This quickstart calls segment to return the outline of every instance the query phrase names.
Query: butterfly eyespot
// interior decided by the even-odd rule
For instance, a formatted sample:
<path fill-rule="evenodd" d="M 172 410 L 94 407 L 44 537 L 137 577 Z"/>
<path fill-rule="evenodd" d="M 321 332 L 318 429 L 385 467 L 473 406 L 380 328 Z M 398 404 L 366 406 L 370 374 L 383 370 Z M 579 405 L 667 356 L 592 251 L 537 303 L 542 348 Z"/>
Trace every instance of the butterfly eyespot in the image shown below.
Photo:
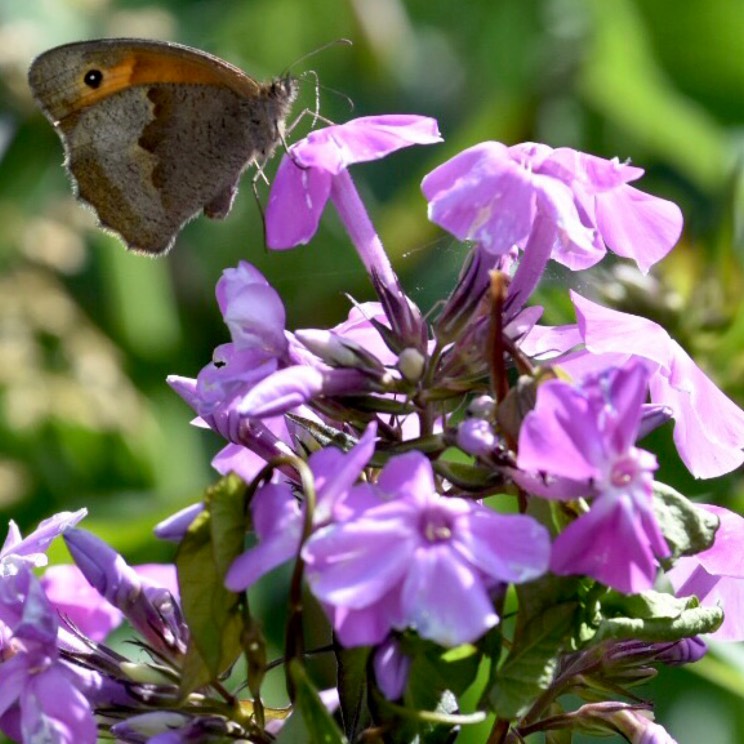
<path fill-rule="evenodd" d="M 93 89 L 97 89 L 103 81 L 103 73 L 98 69 L 89 69 L 85 74 L 83 80 L 85 84 L 89 87 Z"/>

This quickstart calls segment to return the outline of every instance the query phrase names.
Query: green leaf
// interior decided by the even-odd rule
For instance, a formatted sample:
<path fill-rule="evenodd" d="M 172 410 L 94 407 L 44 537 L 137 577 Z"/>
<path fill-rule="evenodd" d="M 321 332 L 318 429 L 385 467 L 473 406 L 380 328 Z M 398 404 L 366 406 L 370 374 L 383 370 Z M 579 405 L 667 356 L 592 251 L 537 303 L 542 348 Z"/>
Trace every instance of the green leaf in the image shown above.
<path fill-rule="evenodd" d="M 586 582 L 576 577 L 559 577 L 551 574 L 547 574 L 534 581 L 515 587 L 519 603 L 519 620 L 522 627 L 554 606 L 567 603 L 572 604 L 576 601 L 576 597 L 585 593 Z M 534 499 L 531 501 L 545 501 L 541 499 Z M 528 508 L 528 513 L 532 514 L 532 510 Z"/>
<path fill-rule="evenodd" d="M 715 515 L 698 506 L 669 486 L 655 481 L 653 503 L 655 515 L 661 530 L 669 544 L 672 551 L 672 560 L 684 555 L 692 555 L 707 549 L 713 544 L 719 521 Z"/>
<path fill-rule="evenodd" d="M 404 635 L 400 640 L 402 651 L 412 659 L 403 704 L 391 703 L 378 694 L 370 696 L 370 704 L 374 720 L 382 726 L 389 726 L 395 733 L 394 742 L 426 742 L 430 744 L 444 744 L 453 740 L 461 726 L 480 723 L 486 716 L 482 713 L 464 715 L 459 712 L 459 695 L 475 681 L 481 659 L 481 652 L 474 646 L 467 644 L 451 649 L 444 649 L 415 635 Z"/>
<path fill-rule="evenodd" d="M 489 703 L 500 718 L 514 719 L 525 713 L 537 696 L 548 688 L 553 679 L 559 655 L 566 645 L 575 621 L 577 604 L 567 602 L 549 607 L 522 626 L 507 657 L 497 671 L 494 680 L 494 685 L 489 694 Z"/>
<path fill-rule="evenodd" d="M 723 610 L 718 607 L 701 607 L 695 597 L 677 598 L 671 595 L 650 591 L 635 595 L 622 595 L 616 592 L 610 592 L 602 603 L 602 608 L 606 615 L 615 615 L 601 620 L 594 640 L 633 638 L 637 640 L 656 642 L 669 642 L 703 633 L 713 633 L 723 622 Z"/>
<path fill-rule="evenodd" d="M 370 724 L 371 718 L 367 702 L 368 696 L 367 665 L 371 649 L 367 647 L 348 649 L 337 646 L 335 652 L 338 668 L 338 687 L 343 728 L 347 738 L 351 741 L 355 741 L 362 730 Z"/>
<path fill-rule="evenodd" d="M 471 491 L 483 490 L 503 484 L 503 479 L 494 474 L 493 470 L 475 465 L 466 464 L 438 459 L 433 464 L 438 475 L 442 476 L 452 483 L 463 489 Z"/>
<path fill-rule="evenodd" d="M 450 649 L 443 649 L 435 644 L 412 635 L 403 639 L 403 651 L 413 659 L 409 673 L 408 696 L 413 707 L 423 710 L 433 710 L 441 703 L 442 693 L 449 691 L 458 696 L 471 685 L 477 675 L 481 657 L 480 651 L 469 643 Z"/>
<path fill-rule="evenodd" d="M 179 547 L 176 558 L 183 611 L 190 630 L 190 639 L 182 671 L 181 693 L 185 695 L 215 679 L 236 660 L 241 651 L 240 638 L 243 626 L 238 604 L 240 598 L 226 589 L 223 584 L 224 574 L 218 567 L 212 535 L 211 515 L 206 509 L 193 522 Z"/>
<path fill-rule="evenodd" d="M 678 598 L 670 594 L 650 590 L 639 594 L 627 595 L 610 589 L 605 595 L 601 601 L 602 610 L 605 616 L 610 615 L 622 615 L 626 617 L 642 619 L 671 619 L 679 617 L 684 611 L 698 606 L 699 602 L 693 597 Z"/>
<path fill-rule="evenodd" d="M 246 484 L 241 478 L 234 474 L 229 474 L 208 489 L 205 494 L 205 504 L 211 516 L 211 532 L 214 561 L 217 572 L 224 576 L 236 557 L 245 550 L 245 533 L 248 526 L 245 504 Z"/>
<path fill-rule="evenodd" d="M 290 661 L 289 671 L 296 693 L 294 713 L 282 728 L 276 741 L 280 744 L 301 744 L 305 742 L 312 744 L 345 744 L 347 740 L 339 729 L 331 715 L 326 708 L 316 690 L 308 678 L 304 669 L 298 661 L 294 659 Z"/>

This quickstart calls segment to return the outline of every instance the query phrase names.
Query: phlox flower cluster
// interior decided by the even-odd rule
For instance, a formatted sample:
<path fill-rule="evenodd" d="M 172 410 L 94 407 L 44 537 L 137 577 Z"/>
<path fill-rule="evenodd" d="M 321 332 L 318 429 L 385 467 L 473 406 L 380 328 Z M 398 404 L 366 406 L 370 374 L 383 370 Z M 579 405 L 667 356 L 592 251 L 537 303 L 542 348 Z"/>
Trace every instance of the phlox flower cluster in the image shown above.
<path fill-rule="evenodd" d="M 285 660 L 290 698 L 300 700 L 295 664 L 303 661 L 303 586 L 323 610 L 333 634 L 340 672 L 353 653 L 369 684 L 369 695 L 349 700 L 349 684 L 339 688 L 336 704 L 364 708 L 364 724 L 396 741 L 424 740 L 492 714 L 491 742 L 557 728 L 624 735 L 629 741 L 673 741 L 643 704 L 612 697 L 656 673 L 656 666 L 694 662 L 706 652 L 701 633 L 742 640 L 743 566 L 735 547 L 744 535 L 742 518 L 716 506 L 699 507 L 654 480 L 660 462 L 639 440 L 669 420 L 678 454 L 695 478 L 712 478 L 744 463 L 744 416 L 661 326 L 570 293 L 578 322 L 560 327 L 539 326 L 542 308 L 527 304 L 550 259 L 576 271 L 595 265 L 610 251 L 646 272 L 673 248 L 683 229 L 678 206 L 633 187 L 643 169 L 565 148 L 485 142 L 467 149 L 431 171 L 421 182 L 429 219 L 466 243 L 459 282 L 433 312 L 425 312 L 404 292 L 351 177 L 349 166 L 393 155 L 400 148 L 441 142 L 436 122 L 426 117 L 399 115 L 362 118 L 317 130 L 291 147 L 279 166 L 266 209 L 267 244 L 278 251 L 312 242 L 326 207 L 333 206 L 371 280 L 375 301 L 350 301 L 349 315 L 332 328 L 287 329 L 285 302 L 262 274 L 246 261 L 224 271 L 215 291 L 229 337 L 194 378 L 173 374 L 167 381 L 196 413 L 194 424 L 211 429 L 226 442 L 212 462 L 224 485 L 156 527 L 158 537 L 179 542 L 182 606 L 172 569 L 132 567 L 99 539 L 74 527 L 84 513 L 56 515 L 24 541 L 11 525 L 0 573 L 0 728 L 21 741 L 93 742 L 97 726 L 124 742 L 269 741 L 289 711 L 269 711 L 259 696 L 266 664 L 249 600 L 254 585 L 284 563 L 293 569 Z M 489 661 L 492 668 L 477 711 L 466 721 L 456 705 L 423 712 L 415 691 L 423 685 L 450 702 L 467 686 L 425 670 L 443 670 L 454 650 L 464 658 Z M 147 659 L 134 663 L 104 645 L 107 634 L 125 618 L 138 635 Z M 214 563 L 214 582 L 204 589 L 221 621 L 200 621 L 190 599 L 206 574 L 194 572 L 195 556 Z M 62 534 L 78 567 L 51 567 L 40 579 L 30 569 L 42 565 L 47 544 Z M 248 691 L 227 692 L 222 677 L 241 653 L 246 658 Z M 76 604 L 64 590 L 83 579 L 89 584 Z M 578 709 L 561 708 L 567 689 L 585 699 Z M 226 523 L 228 490 L 239 500 Z M 214 640 L 225 656 L 206 661 Z M 363 733 L 344 717 L 346 737 Z M 65 679 L 63 697 L 46 694 Z"/>

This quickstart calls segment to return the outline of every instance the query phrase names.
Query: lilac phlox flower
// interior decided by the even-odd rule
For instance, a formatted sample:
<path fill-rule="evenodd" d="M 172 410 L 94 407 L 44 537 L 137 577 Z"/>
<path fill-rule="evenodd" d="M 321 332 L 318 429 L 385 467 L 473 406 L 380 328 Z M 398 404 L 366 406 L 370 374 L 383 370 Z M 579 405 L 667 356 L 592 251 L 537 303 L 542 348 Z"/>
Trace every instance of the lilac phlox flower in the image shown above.
<path fill-rule="evenodd" d="M 309 242 L 315 233 L 326 202 L 330 199 L 384 306 L 393 330 L 408 345 L 420 347 L 425 341 L 425 327 L 420 311 L 403 292 L 397 277 L 347 168 L 352 163 L 378 159 L 401 148 L 416 144 L 431 144 L 441 140 L 435 119 L 405 114 L 362 118 L 312 132 L 306 139 L 294 144 L 277 171 L 266 211 L 266 234 L 269 247 L 283 249 Z"/>
<path fill-rule="evenodd" d="M 457 429 L 457 444 L 464 451 L 477 457 L 487 458 L 493 452 L 497 445 L 498 441 L 492 425 L 488 420 L 473 417 L 466 419 L 460 423 Z"/>
<path fill-rule="evenodd" d="M 579 388 L 561 380 L 548 380 L 538 388 L 536 407 L 524 418 L 519 438 L 518 467 L 532 473 L 542 472 L 586 482 L 586 495 L 594 494 L 591 509 L 563 530 L 554 543 L 550 569 L 557 574 L 586 574 L 622 592 L 635 593 L 652 587 L 656 572 L 655 557 L 668 557 L 669 550 L 654 516 L 652 505 L 653 473 L 658 465 L 652 454 L 634 446 L 640 422 L 643 402 L 647 393 L 648 375 L 643 365 L 635 363 L 588 379 Z"/>
<path fill-rule="evenodd" d="M 299 505 L 289 484 L 272 482 L 258 488 L 251 503 L 253 526 L 258 542 L 235 560 L 226 575 L 225 584 L 230 591 L 242 591 L 274 568 L 298 554 L 304 523 L 304 506 Z M 360 491 L 352 488 L 374 452 L 376 426 L 371 423 L 355 446 L 347 454 L 334 447 L 327 447 L 309 456 L 308 465 L 314 476 L 316 495 L 316 506 L 313 518 L 313 525 L 322 525 L 333 519 L 342 519 L 359 507 Z"/>
<path fill-rule="evenodd" d="M 318 395 L 361 394 L 375 390 L 389 378 L 384 365 L 393 363 L 398 359 L 385 344 L 372 320 L 386 327 L 386 317 L 379 303 L 366 303 L 352 309 L 347 319 L 330 330 L 305 329 L 289 335 L 288 357 L 292 364 L 276 371 L 264 378 L 242 397 L 236 408 L 240 414 L 263 418 L 281 414 L 310 402 Z"/>
<path fill-rule="evenodd" d="M 278 293 L 255 267 L 247 262 L 241 260 L 237 267 L 225 269 L 216 287 L 216 295 L 219 307 L 230 333 L 234 346 L 239 349 L 261 349 L 269 357 L 281 356 L 286 350 L 287 343 L 284 333 L 286 322 L 286 314 L 284 306 Z"/>
<path fill-rule="evenodd" d="M 365 374 L 355 369 L 334 369 L 329 367 L 325 369 L 303 365 L 294 365 L 277 371 L 263 379 L 249 390 L 236 405 L 236 411 L 241 415 L 262 418 L 280 415 L 310 402 L 316 397 L 322 395 L 326 396 L 360 394 L 372 391 L 376 387 Z"/>
<path fill-rule="evenodd" d="M 376 682 L 378 686 L 388 700 L 396 700 L 401 697 L 405 689 L 408 679 L 412 658 L 403 652 L 398 640 L 392 637 L 382 643 L 375 651 L 373 661 Z"/>
<path fill-rule="evenodd" d="M 301 550 L 311 591 L 326 606 L 342 643 L 347 646 L 382 642 L 391 630 L 412 627 L 423 637 L 448 646 L 474 641 L 499 621 L 489 594 L 507 582 L 524 582 L 539 576 L 547 569 L 550 547 L 547 531 L 530 517 L 519 515 L 501 515 L 477 503 L 457 498 L 446 498 L 437 494 L 430 462 L 421 453 L 413 452 L 391 459 L 382 470 L 375 486 L 381 502 L 357 511 L 344 521 L 334 522 L 314 532 Z"/>
<path fill-rule="evenodd" d="M 70 621 L 76 629 L 93 641 L 102 642 L 111 631 L 120 625 L 124 618 L 121 612 L 110 603 L 91 585 L 77 566 L 72 564 L 50 566 L 40 580 L 48 599 L 65 621 Z M 167 589 L 174 597 L 178 598 L 178 588 L 175 567 L 171 564 L 143 564 L 132 567 L 138 576 Z"/>
<path fill-rule="evenodd" d="M 257 384 L 277 370 L 279 361 L 274 357 L 266 358 L 264 351 L 256 349 L 238 349 L 234 344 L 228 343 L 217 347 L 213 354 L 213 360 L 198 373 L 196 385 L 197 402 L 197 412 L 204 418 L 211 414 L 219 413 L 220 408 L 227 408 L 233 401 L 237 401 Z"/>
<path fill-rule="evenodd" d="M 588 730 L 593 733 L 597 732 L 597 725 L 605 735 L 609 730 L 621 734 L 630 744 L 678 744 L 662 726 L 654 722 L 653 713 L 642 704 L 632 704 L 609 701 L 603 701 L 585 704 L 576 710 L 561 717 L 569 720 L 573 719 L 578 724 L 576 728 Z"/>
<path fill-rule="evenodd" d="M 136 630 L 158 651 L 172 658 L 178 658 L 184 653 L 188 637 L 188 631 L 178 603 L 168 587 L 139 574 L 115 551 L 103 541 L 90 533 L 75 529 L 66 531 L 64 538 L 67 546 L 75 562 L 91 585 L 107 600 L 122 612 Z M 173 580 L 173 574 L 169 572 L 167 580 L 170 584 Z"/>
<path fill-rule="evenodd" d="M 553 224 L 552 235 L 545 237 L 552 245 L 552 258 L 572 269 L 583 269 L 595 264 L 602 258 L 607 247 L 619 255 L 634 259 L 644 273 L 667 253 L 679 239 L 683 220 L 679 208 L 673 203 L 644 193 L 627 184 L 643 175 L 642 169 L 621 163 L 616 159 L 607 160 L 568 148 L 553 149 L 545 145 L 528 142 L 509 147 L 497 142 L 484 142 L 463 151 L 427 175 L 422 184 L 424 194 L 429 202 L 429 218 L 461 239 L 474 241 L 494 255 L 504 254 L 515 245 L 525 249 L 537 216 L 541 214 Z"/>
<path fill-rule="evenodd" d="M 366 302 L 352 307 L 346 320 L 338 324 L 329 331 L 319 331 L 315 329 L 301 329 L 295 332 L 295 336 L 304 347 L 315 349 L 322 337 L 317 334 L 330 334 L 329 340 L 337 339 L 339 344 L 347 344 L 350 351 L 364 354 L 368 358 L 375 361 L 377 366 L 394 366 L 398 358 L 385 343 L 375 323 L 389 329 L 389 325 L 382 305 L 378 302 Z M 346 366 L 363 365 L 366 360 L 350 353 Z M 307 348 L 301 357 L 302 352 L 294 351 L 297 345 L 290 342 L 290 356 L 297 354 L 299 363 L 306 361 Z"/>
<path fill-rule="evenodd" d="M 213 462 L 218 471 L 224 474 L 232 471 L 236 472 L 247 481 L 250 481 L 266 462 L 274 457 L 292 453 L 291 440 L 286 421 L 283 417 L 274 417 L 268 416 L 260 420 L 245 415 L 237 409 L 244 398 L 243 391 L 239 390 L 232 398 L 222 401 L 211 413 L 207 413 L 192 420 L 192 425 L 212 429 L 236 446 L 227 448 L 218 455 Z M 194 410 L 199 411 L 203 402 L 198 390 L 197 381 L 191 378 L 172 375 L 167 380 L 172 389 L 180 395 Z M 313 415 L 305 408 L 294 411 L 308 419 Z"/>
<path fill-rule="evenodd" d="M 0 619 L 10 627 L 12 632 L 11 646 L 3 651 L 4 660 L 0 664 L 0 730 L 18 741 L 31 742 L 54 742 L 74 744 L 93 744 L 97 738 L 97 729 L 87 697 L 79 690 L 77 676 L 59 657 L 57 646 L 58 623 L 56 614 L 38 580 L 32 575 L 28 566 L 21 566 L 18 572 L 0 581 Z"/>
<path fill-rule="evenodd" d="M 202 369 L 197 378 L 198 413 L 203 416 L 208 414 L 277 369 L 280 360 L 286 354 L 287 344 L 285 333 L 286 313 L 279 295 L 258 270 L 249 263 L 241 261 L 236 268 L 226 269 L 217 284 L 216 293 L 218 304 L 233 341 L 216 348 L 212 362 Z"/>
<path fill-rule="evenodd" d="M 267 244 L 273 249 L 283 249 L 308 243 L 315 233 L 327 200 L 331 197 L 341 211 L 344 207 L 339 193 L 332 194 L 333 183 L 338 184 L 349 165 L 379 159 L 399 149 L 416 144 L 428 144 L 441 141 L 436 122 L 428 117 L 401 115 L 388 115 L 358 118 L 345 123 L 313 131 L 304 139 L 290 146 L 290 155 L 285 155 L 275 177 L 266 211 Z"/>
<path fill-rule="evenodd" d="M 176 542 L 180 542 L 185 535 L 189 527 L 204 508 L 203 502 L 197 502 L 182 509 L 163 520 L 155 526 L 154 531 L 155 535 L 161 539 Z"/>
<path fill-rule="evenodd" d="M 236 732 L 237 726 L 221 716 L 209 715 L 196 716 L 174 711 L 158 710 L 131 716 L 111 727 L 111 731 L 119 742 L 126 744 L 218 744 L 232 738 Z"/>
<path fill-rule="evenodd" d="M 675 421 L 673 437 L 680 457 L 696 478 L 712 478 L 729 472 L 744 463 L 744 412 L 716 387 L 678 343 L 658 324 L 641 317 L 605 308 L 571 292 L 571 298 L 577 313 L 578 325 L 550 329 L 534 328 L 522 345 L 526 354 L 539 354 L 557 364 L 577 379 L 586 374 L 612 366 L 620 366 L 632 358 L 642 361 L 650 373 L 649 386 L 651 402 L 670 411 Z M 570 351 L 578 343 L 583 343 L 586 349 Z"/>
<path fill-rule="evenodd" d="M 696 595 L 703 605 L 720 605 L 724 612 L 724 623 L 710 637 L 725 641 L 744 641 L 744 549 L 744 518 L 724 508 L 701 503 L 703 508 L 717 516 L 720 522 L 713 545 L 709 549 L 692 556 L 681 557 L 667 574 L 678 596 Z"/>
<path fill-rule="evenodd" d="M 246 483 L 250 483 L 271 458 L 280 454 L 292 455 L 298 449 L 306 445 L 310 450 L 318 443 L 309 435 L 303 425 L 283 415 L 264 418 L 260 421 L 251 421 L 249 426 L 243 425 L 242 431 L 250 433 L 252 439 L 246 439 L 246 445 L 232 443 L 227 445 L 212 459 L 211 464 L 216 471 L 223 475 L 234 473 L 241 477 Z M 324 423 L 314 411 L 306 406 L 299 406 L 291 412 L 303 421 L 319 424 Z M 259 447 L 261 442 L 266 443 L 264 448 Z"/>
<path fill-rule="evenodd" d="M 47 565 L 47 559 L 45 552 L 52 540 L 64 532 L 68 527 L 72 527 L 87 515 L 87 509 L 81 509 L 75 512 L 61 512 L 41 522 L 36 529 L 25 538 L 21 536 L 20 531 L 14 521 L 10 521 L 7 535 L 0 552 L 0 582 L 4 576 L 15 574 L 20 565 L 24 564 L 33 567 L 39 567 Z"/>

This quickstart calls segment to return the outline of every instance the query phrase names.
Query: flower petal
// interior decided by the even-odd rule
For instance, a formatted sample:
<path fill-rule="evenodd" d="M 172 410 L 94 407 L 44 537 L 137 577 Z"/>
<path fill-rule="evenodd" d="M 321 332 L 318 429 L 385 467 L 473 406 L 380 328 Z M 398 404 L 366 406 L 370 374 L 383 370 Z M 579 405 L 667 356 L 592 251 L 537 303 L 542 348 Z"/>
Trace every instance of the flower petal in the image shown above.
<path fill-rule="evenodd" d="M 547 571 L 550 557 L 551 545 L 548 530 L 531 517 L 522 515 L 501 515 L 485 507 L 478 507 L 467 517 L 468 529 L 457 532 L 456 546 L 459 552 L 487 575 L 499 582 L 521 583 L 538 577 Z"/>
<path fill-rule="evenodd" d="M 476 240 L 489 254 L 498 255 L 506 253 L 515 245 L 525 246 L 535 214 L 535 189 L 534 176 L 509 158 L 503 145 L 493 142 L 486 142 L 457 155 L 427 176 L 422 183 L 422 188 L 429 201 L 428 218 L 462 240 Z M 437 191 L 436 186 L 442 182 L 447 173 L 450 178 L 450 188 Z"/>
<path fill-rule="evenodd" d="M 394 495 L 398 497 L 407 497 L 422 501 L 435 497 L 435 485 L 430 461 L 421 452 L 409 452 L 389 460 L 381 472 L 377 482 L 379 490 L 388 495 Z"/>
<path fill-rule="evenodd" d="M 123 620 L 123 615 L 99 594 L 90 584 L 77 566 L 71 564 L 50 566 L 40 580 L 46 595 L 61 616 L 71 620 L 80 631 L 96 642 L 102 642 L 111 630 L 119 626 Z"/>
<path fill-rule="evenodd" d="M 287 343 L 284 333 L 286 318 L 284 306 L 279 295 L 257 268 L 246 261 L 240 261 L 237 267 L 225 269 L 216 286 L 216 295 L 219 307 L 226 323 L 231 332 L 232 340 L 239 348 L 256 347 L 274 355 L 280 354 L 285 350 Z"/>
<path fill-rule="evenodd" d="M 309 168 L 305 169 L 298 167 L 289 155 L 284 155 L 276 174 L 267 205 L 265 217 L 267 247 L 280 250 L 308 243 L 315 234 L 331 188 L 331 176 L 327 171 Z"/>
<path fill-rule="evenodd" d="M 571 298 L 576 309 L 580 330 L 585 339 L 587 350 L 594 354 L 620 353 L 645 358 L 647 368 L 651 374 L 649 385 L 652 403 L 670 407 L 675 418 L 674 440 L 680 456 L 692 474 L 699 478 L 712 478 L 731 471 L 744 462 L 744 412 L 723 393 L 714 384 L 695 364 L 691 358 L 669 335 L 662 327 L 648 319 L 602 307 L 571 291 Z"/>
<path fill-rule="evenodd" d="M 652 401 L 670 407 L 674 413 L 675 424 L 673 438 L 681 459 L 696 478 L 713 478 L 729 472 L 740 466 L 744 461 L 744 412 L 715 385 L 695 364 L 686 352 L 675 341 L 669 340 L 673 356 L 672 372 L 668 378 L 660 374 L 653 377 L 650 382 Z"/>
<path fill-rule="evenodd" d="M 683 218 L 680 208 L 672 202 L 646 193 L 626 185 L 619 188 L 598 194 L 596 198 L 596 212 L 597 226 L 607 246 L 617 254 L 635 260 L 642 272 L 647 273 L 650 267 L 664 257 L 678 241 L 682 232 Z"/>
<path fill-rule="evenodd" d="M 264 575 L 296 554 L 299 549 L 303 525 L 303 514 L 288 485 L 282 484 L 268 483 L 256 492 L 252 505 L 252 513 L 255 530 L 260 542 L 237 557 L 230 567 L 225 578 L 225 586 L 232 591 L 242 591 L 253 584 Z"/>
<path fill-rule="evenodd" d="M 97 728 L 88 699 L 71 682 L 70 676 L 61 665 L 56 665 L 40 674 L 37 674 L 22 697 L 21 706 L 22 715 L 21 724 L 24 735 L 24 741 L 53 741 L 59 744 L 94 744 L 97 740 Z"/>
<path fill-rule="evenodd" d="M 344 498 L 357 480 L 374 453 L 377 425 L 373 421 L 367 428 L 357 444 L 348 452 L 344 452 L 334 447 L 327 447 L 311 455 L 308 462 L 315 477 L 318 510 L 315 515 L 316 523 L 321 523 L 330 518 L 334 505 L 340 500 Z"/>
<path fill-rule="evenodd" d="M 599 496 L 594 502 L 590 511 L 569 525 L 554 541 L 550 568 L 553 572 L 562 575 L 585 574 L 619 591 L 627 593 L 636 593 L 652 588 L 656 573 L 656 563 L 648 534 L 631 498 L 627 496 L 615 497 Z"/>
<path fill-rule="evenodd" d="M 449 647 L 472 642 L 476 640 L 499 621 L 481 577 L 475 568 L 465 563 L 450 546 L 445 544 L 420 548 L 410 562 L 401 594 L 403 614 L 407 625 L 411 626 L 424 638 Z"/>
<path fill-rule="evenodd" d="M 416 144 L 433 144 L 441 141 L 436 120 L 428 117 L 412 115 L 384 115 L 357 118 L 340 125 L 336 125 L 313 131 L 304 139 L 292 146 L 291 151 L 300 163 L 308 168 L 319 169 L 335 175 L 354 163 L 377 160 L 399 149 Z"/>
<path fill-rule="evenodd" d="M 576 388 L 561 380 L 549 380 L 538 388 L 536 407 L 525 416 L 520 432 L 517 464 L 520 469 L 532 472 L 543 472 L 576 480 L 583 480 L 598 477 L 600 473 L 596 466 L 602 462 L 602 439 L 596 427 L 596 420 L 589 408 L 588 400 Z"/>
<path fill-rule="evenodd" d="M 360 609 L 373 603 L 393 588 L 408 568 L 414 545 L 413 532 L 410 525 L 411 511 L 405 504 L 396 502 L 371 509 L 364 518 L 327 526 L 314 533 L 303 547 L 302 556 L 306 563 L 306 575 L 313 594 L 321 601 L 354 609 Z"/>
<path fill-rule="evenodd" d="M 346 647 L 379 644 L 388 636 L 393 627 L 402 625 L 402 615 L 400 607 L 400 588 L 398 584 L 393 589 L 384 595 L 377 601 L 367 607 L 355 609 L 339 606 L 323 605 L 331 620 L 337 636 L 341 644 Z"/>
<path fill-rule="evenodd" d="M 237 406 L 237 411 L 243 415 L 259 417 L 276 416 L 309 401 L 323 390 L 324 376 L 320 370 L 311 367 L 295 365 L 277 371 L 260 381 L 246 394 Z"/>

